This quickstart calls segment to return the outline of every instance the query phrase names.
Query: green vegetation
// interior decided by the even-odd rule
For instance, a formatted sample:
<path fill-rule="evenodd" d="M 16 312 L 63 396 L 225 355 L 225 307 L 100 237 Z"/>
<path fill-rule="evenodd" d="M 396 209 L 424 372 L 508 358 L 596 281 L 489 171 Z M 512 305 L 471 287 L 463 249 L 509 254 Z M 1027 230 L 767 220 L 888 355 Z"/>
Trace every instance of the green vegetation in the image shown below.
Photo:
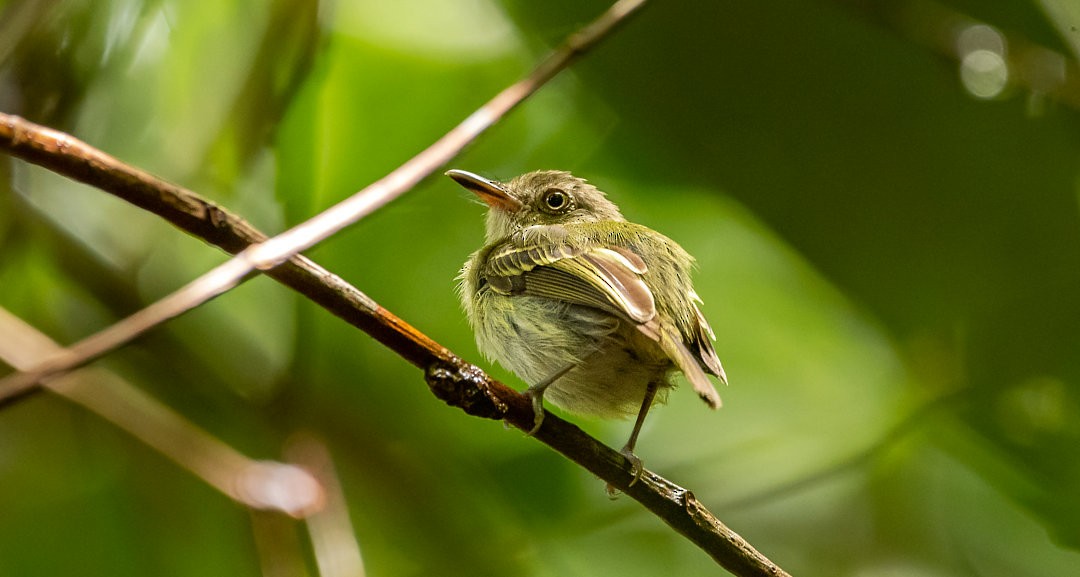
<path fill-rule="evenodd" d="M 963 61 L 925 39 L 955 9 L 995 25 L 1016 57 L 1027 42 L 1057 51 L 1063 71 L 1076 74 L 1077 34 L 1067 1 L 1001 2 L 905 3 L 907 17 L 849 2 L 681 2 L 656 2 L 469 148 L 452 166 L 502 179 L 543 167 L 570 170 L 604 188 L 628 218 L 669 235 L 698 258 L 697 286 L 730 382 L 720 412 L 707 411 L 685 383 L 650 415 L 636 451 L 647 467 L 688 488 L 720 518 L 793 575 L 1031 576 L 1080 574 L 1080 129 L 1075 93 L 1027 84 L 962 83 Z M 302 221 L 395 168 L 524 73 L 556 43 L 605 8 L 605 2 L 354 1 L 0 0 L 0 110 L 63 130 L 123 160 L 217 201 L 271 233 Z M 101 362 L 230 445 L 257 459 L 281 459 L 284 442 L 300 430 L 323 439 L 334 458 L 369 575 L 716 575 L 714 562 L 629 499 L 607 500 L 602 482 L 522 434 L 448 408 L 429 394 L 419 371 L 356 330 L 268 279 L 257 278 Z M 52 395 L 0 409 L 0 575 L 258 575 L 260 567 L 248 511 L 110 424 Z M 221 252 L 110 196 L 7 157 L 0 159 L 0 305 L 64 344 L 91 333 L 193 279 L 224 258 Z M 521 381 L 480 357 L 458 303 L 454 278 L 468 254 L 482 243 L 482 209 L 455 183 L 439 176 L 306 254 L 421 330 L 514 387 Z M 621 446 L 632 424 L 569 418 L 610 445 Z"/>

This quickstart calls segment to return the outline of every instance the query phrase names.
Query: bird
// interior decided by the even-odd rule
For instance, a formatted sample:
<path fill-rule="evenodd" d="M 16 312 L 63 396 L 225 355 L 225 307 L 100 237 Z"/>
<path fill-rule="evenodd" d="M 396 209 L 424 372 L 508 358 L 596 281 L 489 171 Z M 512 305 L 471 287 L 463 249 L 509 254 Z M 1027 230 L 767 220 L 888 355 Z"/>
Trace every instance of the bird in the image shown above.
<path fill-rule="evenodd" d="M 470 255 L 460 272 L 458 285 L 461 301 L 481 354 L 505 367 L 525 381 L 534 412 L 533 435 L 543 426 L 545 399 L 570 413 L 605 418 L 636 418 L 629 440 L 620 451 L 630 464 L 634 484 L 644 468 L 634 451 L 645 418 L 654 403 L 665 401 L 676 372 L 682 372 L 701 399 L 712 409 L 719 408 L 722 400 L 707 374 L 726 384 L 728 379 L 712 343 L 716 336 L 698 306 L 703 304 L 690 281 L 694 260 L 678 243 L 644 225 L 628 222 L 605 193 L 587 181 L 563 170 L 533 170 L 504 183 L 456 168 L 444 173 L 488 205 L 484 246 Z"/>

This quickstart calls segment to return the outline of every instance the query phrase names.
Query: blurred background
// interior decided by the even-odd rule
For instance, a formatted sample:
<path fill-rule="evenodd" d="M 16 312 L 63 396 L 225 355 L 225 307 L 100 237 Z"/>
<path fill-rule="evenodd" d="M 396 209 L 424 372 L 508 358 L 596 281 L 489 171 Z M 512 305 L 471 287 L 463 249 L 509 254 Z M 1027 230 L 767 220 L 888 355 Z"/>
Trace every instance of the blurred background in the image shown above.
<path fill-rule="evenodd" d="M 494 128 L 451 165 L 500 179 L 543 167 L 572 170 L 607 191 L 628 217 L 670 235 L 699 259 L 696 284 L 731 383 L 716 414 L 683 389 L 650 415 L 638 451 L 648 467 L 692 490 L 719 517 L 793 575 L 896 576 L 1080 576 L 1080 7 L 1075 1 L 769 0 L 754 2 L 671 0 L 654 4 Z M 437 138 L 608 6 L 601 1 L 373 0 L 0 0 L 0 109 L 67 132 L 127 162 L 207 196 L 272 233 L 299 222 L 379 178 Z M 253 459 L 278 459 L 295 434 L 319 441 L 333 457 L 355 535 L 370 575 L 698 575 L 722 573 L 710 559 L 628 498 L 607 499 L 602 482 L 519 432 L 448 409 L 427 391 L 420 372 L 361 333 L 266 278 L 257 278 L 100 363 Z M 268 541 L 265 521 L 111 423 L 50 393 L 0 410 L 0 575 L 228 575 L 317 574 L 300 527 L 280 517 Z M 100 191 L 6 157 L 0 159 L 0 305 L 61 343 L 72 343 L 163 295 L 224 260 L 221 252 Z M 482 208 L 449 179 L 435 176 L 385 209 L 307 253 L 419 329 L 515 387 L 521 382 L 479 356 L 455 295 L 455 274 L 482 239 Z M 631 424 L 570 418 L 610 445 L 620 446 Z M 274 570 L 274 538 L 295 548 L 300 556 Z"/>

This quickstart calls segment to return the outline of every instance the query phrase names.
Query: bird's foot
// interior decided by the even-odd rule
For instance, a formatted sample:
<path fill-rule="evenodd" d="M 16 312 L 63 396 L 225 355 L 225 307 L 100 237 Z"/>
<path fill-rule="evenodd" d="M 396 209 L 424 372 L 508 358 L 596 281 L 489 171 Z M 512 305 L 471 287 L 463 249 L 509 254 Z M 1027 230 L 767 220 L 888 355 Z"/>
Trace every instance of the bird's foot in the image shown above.
<path fill-rule="evenodd" d="M 639 481 L 644 470 L 643 464 L 642 460 L 633 453 L 631 448 L 628 444 L 620 450 L 620 454 L 630 463 L 630 472 L 633 478 L 627 486 L 628 488 L 631 487 Z M 617 497 L 620 491 L 610 483 L 606 485 L 606 491 L 609 497 L 613 498 Z"/>
<path fill-rule="evenodd" d="M 525 395 L 529 397 L 531 401 L 534 417 L 533 427 L 527 433 L 528 436 L 534 436 L 539 430 L 543 423 L 545 415 L 543 404 L 543 396 L 545 387 L 530 387 L 525 391 Z"/>
<path fill-rule="evenodd" d="M 634 454 L 629 446 L 627 446 L 620 450 L 620 454 L 624 456 L 630 464 L 631 468 L 630 472 L 633 477 L 628 486 L 633 486 L 640 478 L 644 470 L 643 463 L 641 459 Z"/>
<path fill-rule="evenodd" d="M 572 363 L 559 370 L 542 382 L 531 385 L 526 389 L 525 394 L 531 398 L 534 417 L 534 424 L 531 430 L 527 431 L 527 435 L 532 436 L 538 432 L 544 420 L 543 396 L 547 388 L 564 375 L 575 367 L 578 363 Z"/>

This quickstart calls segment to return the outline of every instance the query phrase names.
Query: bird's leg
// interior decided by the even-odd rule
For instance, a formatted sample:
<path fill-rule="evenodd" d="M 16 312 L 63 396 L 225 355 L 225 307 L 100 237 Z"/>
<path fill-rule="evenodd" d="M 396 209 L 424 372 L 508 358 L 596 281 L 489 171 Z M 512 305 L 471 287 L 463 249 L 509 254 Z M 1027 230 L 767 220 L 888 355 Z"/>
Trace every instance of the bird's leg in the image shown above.
<path fill-rule="evenodd" d="M 534 423 L 533 427 L 527 434 L 530 436 L 534 435 L 540 428 L 544 419 L 543 396 L 546 389 L 556 381 L 574 368 L 586 362 L 599 352 L 601 348 L 602 341 L 598 341 L 589 349 L 587 353 L 578 360 L 565 366 L 543 381 L 527 388 L 525 394 L 531 398 L 534 415 Z"/>
<path fill-rule="evenodd" d="M 650 381 L 647 386 L 644 398 L 629 439 L 620 452 L 631 463 L 631 471 L 633 478 L 629 485 L 631 486 L 638 481 L 643 471 L 643 462 L 633 452 L 639 434 L 644 422 L 646 416 L 653 403 L 656 393 L 659 387 L 659 383 L 655 381 Z M 613 490 L 609 484 L 609 494 Z"/>
<path fill-rule="evenodd" d="M 534 416 L 534 423 L 532 429 L 527 432 L 527 435 L 532 436 L 539 430 L 543 422 L 544 418 L 543 396 L 546 389 L 557 380 L 583 361 L 577 361 L 564 367 L 543 381 L 537 384 L 531 385 L 526 389 L 525 394 L 531 399 Z"/>

